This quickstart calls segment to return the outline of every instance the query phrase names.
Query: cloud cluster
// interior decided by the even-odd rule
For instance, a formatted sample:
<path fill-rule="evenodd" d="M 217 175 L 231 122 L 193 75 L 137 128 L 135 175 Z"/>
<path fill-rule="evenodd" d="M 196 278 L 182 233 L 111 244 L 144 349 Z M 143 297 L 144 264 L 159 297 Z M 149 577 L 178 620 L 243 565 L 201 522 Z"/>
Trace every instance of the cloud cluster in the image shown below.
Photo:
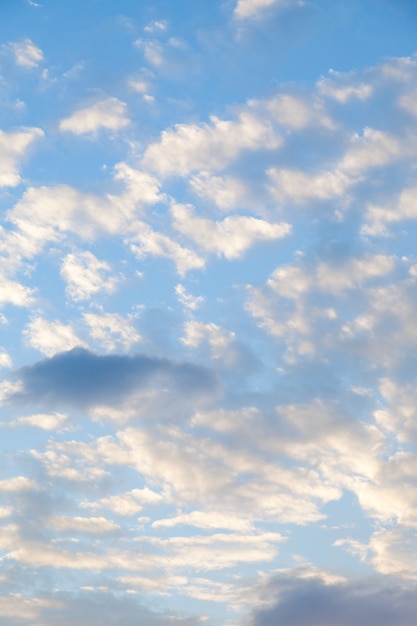
<path fill-rule="evenodd" d="M 387 59 L 382 64 L 346 73 L 331 71 L 313 84 L 262 82 L 264 97 L 252 98 L 233 81 L 231 107 L 209 100 L 214 79 L 200 56 L 225 61 L 222 45 L 239 29 L 249 35 L 233 42 L 240 63 L 253 45 L 250 33 L 265 33 L 269 15 L 285 16 L 307 3 L 287 0 L 239 0 L 231 4 L 232 15 L 210 6 L 210 19 L 194 16 L 192 38 L 155 10 L 150 24 L 124 15 L 110 22 L 123 32 L 127 64 L 122 72 L 108 64 L 105 86 L 84 85 L 92 60 L 77 61 L 86 72 L 65 71 L 62 58 L 42 73 L 16 72 L 36 82 L 36 107 L 10 107 L 19 122 L 0 131 L 0 182 L 5 219 L 0 231 L 0 305 L 5 307 L 0 367 L 15 368 L 0 384 L 3 471 L 0 483 L 0 540 L 4 569 L 0 582 L 1 624 L 189 624 L 220 620 L 249 626 L 409 625 L 415 612 L 417 499 L 416 410 L 417 285 L 415 184 L 417 59 Z M 27 38 L 5 45 L 22 69 L 31 70 L 46 62 L 41 50 Z M 282 570 L 295 552 L 314 557 L 317 565 Z M 197 618 L 163 610 L 171 604 L 196 607 Z M 220 18 L 225 22 L 209 32 L 196 24 Z M 333 575 L 319 568 L 330 558 L 341 566 Z M 43 107 L 46 132 L 37 127 L 41 100 Z M 39 159 L 22 165 L 34 145 Z M 193 82 L 193 63 L 204 69 Z M 85 103 L 64 110 L 64 102 Z M 364 571 L 375 578 L 358 580 Z M 204 93 L 204 108 L 196 101 Z"/>

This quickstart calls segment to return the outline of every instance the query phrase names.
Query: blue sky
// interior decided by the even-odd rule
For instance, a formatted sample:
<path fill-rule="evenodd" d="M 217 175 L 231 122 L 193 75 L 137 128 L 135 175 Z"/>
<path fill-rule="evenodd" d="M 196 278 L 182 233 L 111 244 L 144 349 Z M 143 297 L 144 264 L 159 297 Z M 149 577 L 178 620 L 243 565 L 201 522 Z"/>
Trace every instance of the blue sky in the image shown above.
<path fill-rule="evenodd" d="M 417 236 L 417 10 L 412 1 L 249 0 L 103 1 L 15 0 L 0 3 L 0 306 L 1 426 L 0 525 L 0 625 L 181 626 L 410 626 L 416 613 L 417 437 L 416 388 Z"/>

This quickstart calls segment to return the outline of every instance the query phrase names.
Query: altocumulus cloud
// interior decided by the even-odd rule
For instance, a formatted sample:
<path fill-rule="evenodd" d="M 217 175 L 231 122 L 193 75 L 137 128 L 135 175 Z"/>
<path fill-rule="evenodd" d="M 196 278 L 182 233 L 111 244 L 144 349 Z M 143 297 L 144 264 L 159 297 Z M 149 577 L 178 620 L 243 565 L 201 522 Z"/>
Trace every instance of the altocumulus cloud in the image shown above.
<path fill-rule="evenodd" d="M 213 372 L 203 367 L 188 363 L 177 363 L 169 360 L 142 355 L 129 356 L 125 355 L 99 355 L 80 347 L 60 353 L 29 366 L 21 368 L 17 373 L 23 385 L 22 389 L 14 394 L 12 400 L 27 402 L 37 402 L 55 405 L 61 403 L 83 408 L 99 404 L 113 405 L 124 400 L 136 392 L 149 386 L 161 385 L 161 389 L 167 387 L 181 394 L 204 394 L 214 392 L 217 387 L 217 378 Z"/>

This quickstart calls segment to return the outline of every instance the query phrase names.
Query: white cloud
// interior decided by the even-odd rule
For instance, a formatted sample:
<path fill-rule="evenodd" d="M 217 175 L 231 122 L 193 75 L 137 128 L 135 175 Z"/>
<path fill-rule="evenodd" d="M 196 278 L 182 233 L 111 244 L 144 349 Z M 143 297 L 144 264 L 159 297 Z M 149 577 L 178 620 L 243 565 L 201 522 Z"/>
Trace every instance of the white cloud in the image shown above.
<path fill-rule="evenodd" d="M 21 307 L 28 307 L 33 303 L 34 297 L 34 290 L 19 283 L 8 279 L 0 274 L 0 306 L 10 304 Z"/>
<path fill-rule="evenodd" d="M 108 532 L 113 532 L 119 529 L 119 525 L 102 517 L 90 517 L 92 518 L 78 517 L 55 516 L 48 518 L 48 526 L 54 530 L 59 532 L 82 533 L 94 535 L 100 534 Z"/>
<path fill-rule="evenodd" d="M 185 525 L 208 529 L 226 529 L 244 532 L 251 531 L 253 527 L 250 521 L 243 519 L 239 516 L 227 515 L 226 514 L 212 511 L 208 512 L 202 511 L 194 511 L 187 514 L 180 514 L 175 517 L 157 520 L 152 523 L 152 528 L 171 528 L 178 525 Z"/>
<path fill-rule="evenodd" d="M 141 340 L 141 336 L 130 323 L 129 320 L 120 315 L 108 313 L 101 314 L 85 313 L 82 318 L 90 328 L 90 334 L 91 338 L 97 341 L 107 349 L 112 351 L 116 346 L 121 345 L 124 349 L 128 349 Z"/>
<path fill-rule="evenodd" d="M 67 415 L 59 413 L 55 413 L 53 414 L 35 414 L 33 415 L 20 417 L 15 420 L 14 424 L 19 425 L 27 425 L 39 428 L 46 431 L 52 430 L 54 431 L 59 429 L 64 426 L 68 419 Z"/>
<path fill-rule="evenodd" d="M 208 342 L 211 348 L 213 358 L 218 359 L 223 357 L 227 361 L 226 355 L 228 348 L 235 338 L 235 333 L 221 328 L 217 325 L 213 323 L 205 323 L 194 321 L 188 321 L 185 325 L 185 335 L 180 339 L 184 345 L 195 348 L 204 342 Z"/>
<path fill-rule="evenodd" d="M 216 206 L 223 210 L 230 210 L 237 207 L 245 207 L 252 203 L 250 188 L 241 180 L 237 178 L 229 176 L 219 177 L 221 176 L 212 176 L 207 172 L 202 172 L 191 178 L 190 184 L 194 192 L 199 196 L 206 199 L 212 200 Z"/>
<path fill-rule="evenodd" d="M 159 41 L 147 39 L 137 39 L 134 43 L 137 48 L 143 49 L 144 54 L 145 58 L 149 64 L 155 68 L 159 68 L 165 65 L 166 61 L 164 47 Z"/>
<path fill-rule="evenodd" d="M 204 302 L 205 298 L 202 296 L 194 296 L 188 293 L 185 288 L 182 284 L 177 284 L 175 288 L 175 293 L 179 302 L 187 309 L 191 311 L 194 311 L 198 309 L 200 305 Z"/>
<path fill-rule="evenodd" d="M 77 110 L 67 118 L 61 120 L 59 126 L 62 131 L 71 132 L 78 135 L 87 134 L 96 134 L 99 130 L 104 129 L 112 131 L 116 131 L 126 127 L 131 122 L 126 116 L 126 104 L 116 98 L 112 97 L 101 101 L 89 107 Z"/>
<path fill-rule="evenodd" d="M 286 347 L 285 358 L 287 362 L 294 362 L 299 358 L 307 355 L 311 356 L 331 346 L 343 350 L 342 342 L 357 336 L 359 332 L 368 329 L 370 338 L 373 337 L 373 320 L 380 317 L 384 307 L 397 307 L 384 292 L 376 297 L 381 288 L 373 285 L 380 285 L 394 276 L 394 272 L 398 267 L 398 260 L 394 256 L 366 254 L 358 257 L 347 257 L 324 262 L 316 261 L 312 263 L 305 259 L 290 265 L 277 267 L 268 280 L 265 288 L 248 286 L 247 311 L 257 320 L 259 326 L 282 341 Z M 384 353 L 392 351 L 392 338 L 386 336 L 384 347 L 371 339 L 372 344 L 363 344 L 364 354 L 372 352 L 376 358 L 385 358 Z M 345 322 L 345 298 L 353 302 L 363 302 L 363 307 L 355 319 L 354 325 Z M 407 309 L 403 309 L 404 323 L 411 313 Z"/>
<path fill-rule="evenodd" d="M 135 217 L 143 212 L 144 207 L 164 200 L 165 196 L 159 193 L 160 186 L 157 180 L 149 174 L 132 168 L 122 161 L 114 167 L 113 178 L 117 183 L 121 182 L 124 188 L 119 195 L 107 194 L 102 196 L 80 192 L 75 188 L 65 185 L 35 187 L 29 187 L 14 207 L 7 213 L 7 219 L 16 226 L 14 231 L 1 231 L 4 241 L 3 245 L 12 258 L 18 256 L 31 257 L 39 253 L 48 242 L 61 240 L 66 232 L 74 233 L 83 240 L 90 240 L 100 233 L 118 234 L 127 233 L 135 227 Z"/>
<path fill-rule="evenodd" d="M 84 252 L 70 253 L 64 258 L 61 269 L 61 275 L 67 283 L 66 291 L 71 298 L 76 301 L 87 300 L 99 293 L 112 294 L 115 290 L 118 282 L 116 277 L 110 275 L 111 267 L 107 262 L 98 259 L 89 251 Z"/>
<path fill-rule="evenodd" d="M 259 19 L 263 17 L 268 9 L 276 7 L 277 8 L 284 8 L 294 6 L 303 6 L 304 2 L 301 0 L 238 0 L 234 12 L 234 16 L 238 19 Z"/>
<path fill-rule="evenodd" d="M 415 200 L 417 188 L 412 187 L 402 190 L 397 198 L 394 198 L 384 206 L 380 206 L 369 203 L 367 209 L 365 216 L 366 221 L 362 228 L 362 233 L 366 235 L 377 236 L 389 236 L 388 225 L 408 220 L 413 220 L 417 219 L 417 206 Z"/>
<path fill-rule="evenodd" d="M 150 33 L 159 32 L 167 30 L 168 26 L 168 24 L 167 20 L 154 20 L 144 27 L 144 31 Z"/>
<path fill-rule="evenodd" d="M 34 68 L 38 66 L 40 62 L 42 62 L 44 58 L 42 50 L 38 47 L 28 38 L 24 38 L 23 40 L 15 42 L 10 42 L 8 45 L 13 52 L 17 64 L 23 67 L 30 68 Z"/>
<path fill-rule="evenodd" d="M 333 198 L 342 196 L 351 184 L 351 180 L 345 173 L 338 171 L 322 171 L 312 174 L 300 170 L 284 168 L 271 168 L 267 172 L 274 184 L 270 188 L 273 197 L 282 202 L 288 199 L 297 202 L 302 202 L 310 199 L 327 200 Z"/>
<path fill-rule="evenodd" d="M 372 95 L 373 91 L 372 85 L 364 83 L 359 83 L 355 85 L 341 85 L 339 86 L 334 84 L 329 80 L 321 80 L 318 84 L 319 91 L 324 95 L 335 100 L 341 104 L 345 104 L 352 99 L 366 100 Z"/>
<path fill-rule="evenodd" d="M 281 94 L 263 103 L 259 100 L 258 104 L 264 107 L 271 117 L 287 128 L 299 131 L 309 126 L 322 126 L 328 129 L 334 129 L 334 123 L 324 111 L 323 103 L 320 99 L 310 97 L 308 100 L 305 95 L 287 94 Z"/>
<path fill-rule="evenodd" d="M 7 368 L 12 366 L 12 360 L 10 356 L 7 352 L 3 351 L 0 351 L 0 367 L 4 367 Z"/>
<path fill-rule="evenodd" d="M 258 149 L 267 150 L 277 149 L 281 144 L 281 140 L 275 133 L 269 121 L 258 117 L 248 110 L 243 110 L 235 121 L 223 120 L 216 117 L 211 117 L 211 124 L 177 124 L 173 129 L 162 131 L 160 142 L 151 144 L 146 150 L 143 161 L 145 167 L 158 172 L 161 176 L 174 175 L 184 176 L 196 170 L 219 170 L 235 159 L 245 150 L 253 151 Z"/>
<path fill-rule="evenodd" d="M 141 489 L 134 489 L 119 495 L 115 495 L 103 498 L 97 502 L 85 502 L 81 503 L 81 507 L 94 509 L 101 508 L 105 508 L 110 510 L 118 515 L 125 516 L 132 516 L 143 510 L 144 506 L 158 504 L 169 501 L 171 497 L 166 493 L 160 494 L 146 487 Z"/>
<path fill-rule="evenodd" d="M 180 276 L 184 276 L 189 271 L 197 269 L 202 269 L 205 265 L 204 259 L 191 249 L 182 246 L 174 240 L 163 234 L 152 230 L 151 227 L 144 223 L 136 223 L 137 233 L 133 240 L 139 244 L 131 243 L 131 251 L 140 258 L 148 255 L 167 258 L 171 260 L 175 265 Z"/>
<path fill-rule="evenodd" d="M 149 84 L 144 80 L 140 78 L 133 77 L 129 79 L 128 84 L 129 88 L 133 91 L 140 94 L 144 95 L 145 94 L 149 91 Z"/>
<path fill-rule="evenodd" d="M 413 143 L 408 140 L 402 141 L 392 134 L 366 127 L 361 135 L 357 134 L 352 135 L 347 143 L 344 155 L 327 169 L 317 169 L 311 173 L 299 169 L 279 168 L 270 168 L 267 172 L 274 184 L 269 188 L 272 196 L 282 202 L 290 199 L 295 202 L 302 202 L 310 199 L 327 200 L 344 196 L 349 188 L 365 179 L 368 170 L 375 168 L 381 168 L 397 160 L 404 158 L 414 150 Z"/>
<path fill-rule="evenodd" d="M 38 350 L 47 356 L 50 357 L 59 352 L 70 350 L 75 347 L 85 346 L 86 344 L 78 338 L 70 324 L 63 324 L 58 321 L 48 321 L 40 317 L 37 317 L 27 325 L 23 333 L 30 346 Z"/>
<path fill-rule="evenodd" d="M 200 246 L 204 251 L 214 253 L 219 256 L 223 256 L 228 259 L 240 258 L 251 247 L 259 241 L 270 241 L 286 237 L 291 231 L 291 226 L 287 223 L 277 223 L 273 224 L 257 218 L 241 216 L 232 216 L 216 222 L 208 219 L 196 216 L 190 207 L 185 205 L 174 205 L 171 209 L 174 220 L 174 227 L 183 234 L 187 236 Z"/>
<path fill-rule="evenodd" d="M 339 540 L 335 542 L 335 546 L 344 546 L 353 554 L 359 556 L 361 560 L 372 566 L 378 572 L 387 576 L 396 576 L 402 579 L 417 580 L 417 569 L 415 561 L 413 557 L 416 547 L 415 531 L 410 532 L 408 529 L 403 529 L 400 527 L 395 527 L 391 529 L 381 529 L 373 533 L 368 544 L 363 543 L 349 538 Z"/>
<path fill-rule="evenodd" d="M 17 476 L 6 479 L 0 480 L 0 492 L 11 493 L 25 491 L 38 490 L 39 487 L 35 481 L 24 476 Z"/>
<path fill-rule="evenodd" d="M 407 146 L 394 135 L 388 132 L 382 131 L 368 127 L 364 129 L 362 135 L 356 134 L 351 137 L 350 144 L 346 153 L 339 163 L 338 168 L 344 173 L 351 176 L 361 176 L 365 172 L 371 168 L 385 166 L 400 157 L 404 157 L 408 151 Z"/>
<path fill-rule="evenodd" d="M 7 132 L 0 130 L 0 187 L 16 187 L 21 181 L 21 177 L 19 173 L 19 167 L 20 161 L 27 151 L 29 147 L 35 140 L 44 136 L 44 132 L 38 128 L 23 128 L 22 130 L 14 132 Z"/>

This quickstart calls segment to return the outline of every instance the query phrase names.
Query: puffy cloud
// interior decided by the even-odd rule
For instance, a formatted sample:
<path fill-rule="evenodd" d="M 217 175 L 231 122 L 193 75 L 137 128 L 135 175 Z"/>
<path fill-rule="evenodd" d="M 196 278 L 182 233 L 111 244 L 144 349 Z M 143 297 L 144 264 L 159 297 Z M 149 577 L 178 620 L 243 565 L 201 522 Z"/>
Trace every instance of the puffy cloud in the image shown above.
<path fill-rule="evenodd" d="M 26 68 L 35 68 L 43 61 L 44 57 L 42 50 L 34 44 L 32 40 L 28 38 L 24 38 L 23 40 L 7 44 L 14 54 L 16 64 Z"/>
<path fill-rule="evenodd" d="M 146 150 L 143 161 L 144 166 L 158 172 L 161 176 L 174 175 L 184 176 L 196 170 L 219 170 L 238 157 L 242 151 L 267 150 L 277 149 L 281 144 L 281 140 L 275 133 L 270 123 L 257 116 L 248 109 L 241 112 L 236 120 L 223 120 L 212 116 L 210 124 L 178 124 L 172 129 L 162 132 L 160 142 L 152 144 Z"/>
<path fill-rule="evenodd" d="M 121 315 L 108 313 L 101 314 L 85 313 L 82 318 L 90 328 L 90 334 L 91 338 L 97 341 L 107 349 L 112 350 L 120 345 L 127 349 L 131 348 L 134 344 L 140 341 L 141 337 L 129 321 Z"/>
<path fill-rule="evenodd" d="M 180 514 L 172 518 L 161 519 L 157 520 L 152 523 L 152 528 L 170 528 L 179 525 L 185 525 L 208 529 L 225 529 L 244 532 L 252 530 L 252 525 L 250 521 L 242 518 L 231 515 L 227 515 L 223 513 L 199 511 L 194 511 L 187 514 Z"/>
<path fill-rule="evenodd" d="M 366 221 L 362 228 L 362 233 L 366 235 L 377 236 L 390 236 L 389 226 L 401 222 L 417 219 L 417 209 L 415 201 L 415 196 L 417 192 L 415 187 L 402 189 L 397 198 L 393 198 L 384 206 L 380 206 L 369 203 L 367 207 L 366 216 Z"/>
<path fill-rule="evenodd" d="M 185 335 L 181 338 L 181 342 L 185 345 L 190 347 L 197 348 L 201 343 L 208 342 L 212 351 L 212 355 L 214 359 L 222 359 L 227 362 L 230 344 L 235 340 L 235 333 L 221 328 L 217 325 L 213 323 L 204 323 L 192 320 L 185 323 Z"/>
<path fill-rule="evenodd" d="M 305 94 L 286 94 L 284 93 L 272 98 L 265 103 L 258 102 L 258 106 L 265 108 L 269 115 L 283 126 L 296 131 L 300 131 L 310 126 L 322 126 L 330 130 L 334 129 L 334 124 L 325 112 L 323 104 L 319 98 L 307 99 Z"/>
<path fill-rule="evenodd" d="M 111 266 L 106 262 L 98 259 L 89 251 L 84 252 L 70 253 L 64 258 L 61 269 L 61 275 L 67 283 L 67 293 L 74 301 L 86 300 L 101 292 L 109 294 L 115 290 L 117 283 L 117 278 L 110 276 Z"/>
<path fill-rule="evenodd" d="M 0 492 L 9 493 L 14 493 L 23 491 L 36 490 L 38 489 L 38 485 L 35 481 L 24 476 L 17 476 L 11 478 L 0 480 Z"/>
<path fill-rule="evenodd" d="M 24 335 L 31 346 L 49 357 L 61 352 L 72 349 L 77 346 L 85 346 L 84 342 L 78 338 L 70 324 L 63 324 L 58 321 L 49 321 L 37 316 L 24 330 Z"/>
<path fill-rule="evenodd" d="M 59 126 L 62 131 L 67 132 L 71 132 L 77 135 L 90 134 L 95 134 L 102 129 L 116 131 L 125 128 L 130 122 L 126 115 L 126 105 L 116 98 L 112 97 L 87 107 L 77 110 L 71 115 L 60 122 Z"/>
<path fill-rule="evenodd" d="M 35 140 L 44 136 L 44 132 L 38 128 L 24 128 L 19 131 L 7 132 L 0 130 L 0 187 L 15 187 L 20 183 L 21 179 L 19 172 L 19 165 L 20 161 L 27 151 L 30 146 Z"/>
<path fill-rule="evenodd" d="M 352 330 L 346 322 L 345 299 L 349 298 L 351 302 L 363 302 L 363 309 L 360 316 L 364 323 L 373 309 L 389 305 L 385 297 L 375 298 L 382 285 L 393 277 L 398 267 L 398 259 L 392 256 L 381 254 L 366 254 L 358 257 L 342 254 L 338 255 L 337 250 L 330 260 L 315 259 L 313 263 L 307 258 L 302 257 L 297 263 L 276 268 L 267 281 L 265 289 L 249 286 L 248 291 L 247 310 L 267 332 L 280 338 L 287 346 L 287 357 L 290 361 L 303 355 L 314 355 L 317 349 L 321 352 L 337 345 L 342 349 L 343 337 L 357 336 L 359 329 Z"/>
<path fill-rule="evenodd" d="M 241 258 L 247 249 L 259 242 L 279 239 L 291 234 L 291 225 L 287 223 L 271 223 L 254 217 L 236 216 L 231 216 L 217 222 L 204 218 L 196 216 L 190 207 L 183 205 L 174 205 L 171 210 L 173 216 L 175 228 L 199 245 L 204 251 L 214 253 L 228 259 Z"/>
<path fill-rule="evenodd" d="M 273 184 L 270 188 L 273 196 L 281 201 L 288 199 L 298 202 L 302 202 L 311 199 L 326 200 L 339 197 L 347 190 L 352 183 L 351 179 L 342 172 L 338 171 L 321 171 L 311 174 L 296 169 L 280 168 L 272 168 L 268 170 L 268 174 L 272 180 Z"/>
<path fill-rule="evenodd" d="M 34 297 L 34 290 L 31 288 L 23 285 L 16 281 L 11 280 L 4 276 L 3 277 L 0 272 L 0 306 L 4 306 L 8 304 L 21 307 L 28 307 L 33 303 Z"/>
<path fill-rule="evenodd" d="M 167 493 L 160 494 L 146 487 L 141 489 L 134 489 L 119 495 L 114 495 L 103 498 L 97 502 L 85 502 L 81 503 L 81 507 L 94 509 L 101 508 L 105 508 L 118 515 L 125 516 L 131 516 L 143 510 L 144 506 L 152 504 L 158 504 L 171 499 Z"/>
<path fill-rule="evenodd" d="M 258 19 L 264 17 L 266 10 L 274 7 L 281 8 L 295 6 L 301 6 L 305 3 L 300 0 L 238 0 L 234 11 L 234 15 L 238 20 L 252 18 Z"/>
<path fill-rule="evenodd" d="M 204 301 L 206 299 L 202 296 L 193 296 L 186 291 L 185 287 L 181 284 L 177 284 L 175 288 L 175 293 L 179 301 L 184 307 L 184 308 L 194 312 Z"/>
<path fill-rule="evenodd" d="M 159 193 L 160 186 L 157 180 L 149 174 L 132 168 L 122 161 L 114 166 L 113 177 L 116 182 L 121 182 L 124 188 L 119 195 L 107 194 L 102 196 L 81 192 L 75 188 L 65 185 L 34 187 L 29 187 L 7 216 L 8 220 L 15 226 L 16 230 L 3 234 L 7 251 L 13 256 L 17 255 L 29 258 L 39 253 L 48 242 L 59 241 L 68 233 L 74 233 L 83 240 L 92 239 L 99 234 L 106 233 L 113 235 L 129 233 L 135 226 L 135 220 L 145 207 L 163 200 L 164 196 Z"/>
<path fill-rule="evenodd" d="M 27 425 L 39 428 L 46 431 L 52 430 L 54 431 L 59 429 L 67 423 L 68 417 L 67 415 L 60 413 L 55 413 L 53 414 L 35 414 L 27 416 L 23 416 L 16 419 L 14 423 L 16 425 Z"/>
<path fill-rule="evenodd" d="M 103 517 L 78 517 L 55 516 L 48 519 L 48 524 L 51 529 L 58 532 L 79 534 L 78 533 L 91 535 L 95 535 L 104 533 L 117 531 L 120 527 L 115 523 Z"/>
<path fill-rule="evenodd" d="M 319 91 L 324 95 L 335 100 L 341 104 L 345 104 L 352 99 L 366 100 L 373 94 L 373 88 L 371 84 L 361 83 L 349 85 L 342 84 L 340 85 L 334 84 L 334 81 L 326 80 L 322 79 L 318 84 Z M 332 72 L 333 76 L 338 73 Z"/>
<path fill-rule="evenodd" d="M 180 276 L 184 276 L 188 272 L 197 269 L 201 269 L 205 267 L 205 260 L 201 257 L 193 250 L 183 246 L 163 233 L 155 232 L 151 227 L 144 223 L 136 223 L 137 234 L 133 238 L 139 245 L 132 243 L 130 247 L 134 254 L 141 258 L 147 255 L 161 257 L 169 259 L 175 264 L 177 271 Z"/>
<path fill-rule="evenodd" d="M 407 140 L 401 141 L 394 134 L 370 128 L 365 128 L 362 134 L 353 134 L 347 143 L 345 153 L 335 162 L 331 168 L 307 172 L 299 169 L 279 168 L 270 168 L 267 172 L 274 184 L 270 187 L 271 195 L 281 201 L 290 199 L 296 202 L 302 202 L 310 199 L 325 200 L 341 197 L 347 190 L 365 179 L 365 175 L 370 168 L 381 168 L 407 156 L 416 148 Z"/>
<path fill-rule="evenodd" d="M 12 361 L 10 356 L 7 352 L 3 351 L 1 352 L 0 353 L 0 367 L 11 367 L 12 365 Z"/>
<path fill-rule="evenodd" d="M 252 203 L 250 196 L 250 188 L 245 184 L 243 180 L 229 176 L 212 176 L 207 172 L 201 172 L 200 174 L 192 177 L 190 181 L 190 185 L 195 193 L 202 198 L 208 199 L 214 202 L 217 207 L 223 210 L 230 210 L 239 206 L 247 206 L 248 203 Z"/>

